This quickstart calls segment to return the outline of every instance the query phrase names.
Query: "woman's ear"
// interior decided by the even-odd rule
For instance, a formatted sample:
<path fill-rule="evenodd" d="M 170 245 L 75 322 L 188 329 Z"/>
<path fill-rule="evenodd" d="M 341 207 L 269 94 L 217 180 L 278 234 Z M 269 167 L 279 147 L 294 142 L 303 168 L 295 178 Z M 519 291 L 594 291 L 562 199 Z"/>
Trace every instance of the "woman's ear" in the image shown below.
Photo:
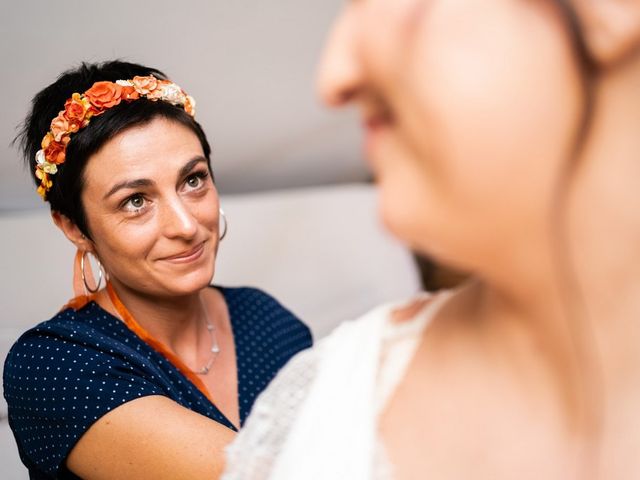
<path fill-rule="evenodd" d="M 640 49 L 640 0 L 574 0 L 575 7 L 581 20 L 587 45 L 591 52 L 592 58 L 604 68 L 623 61 Z"/>
<path fill-rule="evenodd" d="M 53 220 L 56 225 L 73 244 L 80 250 L 95 253 L 93 242 L 85 236 L 73 221 L 59 212 L 53 211 L 51 214 Z"/>

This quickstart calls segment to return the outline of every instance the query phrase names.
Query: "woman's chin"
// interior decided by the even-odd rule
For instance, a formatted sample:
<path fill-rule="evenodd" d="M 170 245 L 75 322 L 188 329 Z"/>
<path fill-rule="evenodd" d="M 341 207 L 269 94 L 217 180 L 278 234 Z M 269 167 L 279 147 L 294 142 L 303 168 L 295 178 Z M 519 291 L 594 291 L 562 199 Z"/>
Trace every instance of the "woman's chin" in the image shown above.
<path fill-rule="evenodd" d="M 202 269 L 182 275 L 178 275 L 168 279 L 169 281 L 165 283 L 165 289 L 169 294 L 171 296 L 182 296 L 195 294 L 210 285 L 212 281 L 215 268 L 208 268 L 206 269 Z"/>

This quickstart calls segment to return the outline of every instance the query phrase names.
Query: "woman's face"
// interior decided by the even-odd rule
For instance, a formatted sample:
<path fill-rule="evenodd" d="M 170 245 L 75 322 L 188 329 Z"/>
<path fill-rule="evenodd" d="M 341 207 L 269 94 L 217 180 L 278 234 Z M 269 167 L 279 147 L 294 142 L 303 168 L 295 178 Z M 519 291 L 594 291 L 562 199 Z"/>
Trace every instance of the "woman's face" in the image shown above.
<path fill-rule="evenodd" d="M 145 295 L 164 296 L 178 296 L 192 293 L 206 286 L 212 278 L 218 242 L 219 201 L 200 142 L 195 134 L 184 125 L 161 118 L 156 118 L 148 124 L 131 128 L 114 137 L 90 158 L 85 170 L 85 182 L 82 199 L 96 252 L 114 284 Z"/>
<path fill-rule="evenodd" d="M 568 156 L 581 113 L 579 77 L 561 17 L 550 0 L 355 0 L 347 4 L 332 31 L 319 72 L 319 89 L 327 104 L 338 105 L 353 102 L 361 108 L 366 137 L 366 153 L 379 185 L 381 216 L 392 231 L 412 247 L 459 267 L 472 269 L 509 255 L 504 245 L 516 246 L 538 232 L 548 217 L 554 183 Z"/>

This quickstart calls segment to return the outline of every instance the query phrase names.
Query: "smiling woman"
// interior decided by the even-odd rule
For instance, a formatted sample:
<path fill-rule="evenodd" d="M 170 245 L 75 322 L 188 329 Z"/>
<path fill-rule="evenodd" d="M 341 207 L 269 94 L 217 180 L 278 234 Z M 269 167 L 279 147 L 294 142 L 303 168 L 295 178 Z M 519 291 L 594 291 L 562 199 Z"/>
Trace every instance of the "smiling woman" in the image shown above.
<path fill-rule="evenodd" d="M 54 223 L 77 248 L 75 284 L 77 296 L 57 315 L 25 333 L 11 349 L 4 367 L 4 392 L 9 408 L 9 419 L 22 459 L 32 478 L 141 479 L 216 478 L 223 466 L 222 450 L 242 425 L 258 395 L 290 357 L 311 344 L 310 330 L 274 299 L 257 289 L 211 287 L 218 247 L 226 226 L 212 174 L 209 143 L 194 116 L 195 101 L 157 70 L 125 62 L 110 62 L 69 71 L 36 96 L 20 138 L 40 195 L 50 203 Z M 104 290 L 92 278 L 89 255 L 98 259 L 99 273 L 107 279 Z"/>
<path fill-rule="evenodd" d="M 93 238 L 101 238 L 99 256 L 102 263 L 110 266 L 109 272 L 112 285 L 120 291 L 128 290 L 127 285 L 145 284 L 146 294 L 172 297 L 187 294 L 207 283 L 213 275 L 215 257 L 218 244 L 219 202 L 215 187 L 209 174 L 208 163 L 198 138 L 187 127 L 159 117 L 144 125 L 132 127 L 106 144 L 93 155 L 84 172 L 85 190 L 83 197 L 83 207 L 101 220 L 87 222 Z M 74 227 L 59 219 L 61 226 L 70 237 L 74 235 Z M 105 176 L 105 165 L 110 166 Z"/>

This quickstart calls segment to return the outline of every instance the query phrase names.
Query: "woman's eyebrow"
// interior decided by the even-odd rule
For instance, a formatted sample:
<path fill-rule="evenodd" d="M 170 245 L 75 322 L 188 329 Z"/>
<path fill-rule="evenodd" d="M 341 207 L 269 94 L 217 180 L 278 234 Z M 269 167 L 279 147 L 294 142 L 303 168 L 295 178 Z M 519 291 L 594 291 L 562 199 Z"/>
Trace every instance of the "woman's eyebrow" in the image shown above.
<path fill-rule="evenodd" d="M 146 187 L 152 185 L 153 181 L 149 179 L 137 179 L 133 180 L 129 180 L 118 183 L 108 191 L 103 198 L 104 200 L 111 196 L 121 189 L 134 189 L 142 187 Z"/>
<path fill-rule="evenodd" d="M 207 163 L 207 159 L 203 156 L 197 156 L 186 163 L 180 170 L 177 178 L 181 178 L 185 176 L 198 164 L 202 162 Z"/>
<path fill-rule="evenodd" d="M 149 179 L 136 179 L 134 180 L 126 180 L 115 185 L 104 195 L 103 200 L 111 196 L 121 189 L 134 189 L 142 187 L 147 187 L 153 185 L 153 181 Z M 197 156 L 186 163 L 179 171 L 178 178 L 181 178 L 185 176 L 198 164 L 203 162 L 207 164 L 207 159 L 203 156 Z"/>

